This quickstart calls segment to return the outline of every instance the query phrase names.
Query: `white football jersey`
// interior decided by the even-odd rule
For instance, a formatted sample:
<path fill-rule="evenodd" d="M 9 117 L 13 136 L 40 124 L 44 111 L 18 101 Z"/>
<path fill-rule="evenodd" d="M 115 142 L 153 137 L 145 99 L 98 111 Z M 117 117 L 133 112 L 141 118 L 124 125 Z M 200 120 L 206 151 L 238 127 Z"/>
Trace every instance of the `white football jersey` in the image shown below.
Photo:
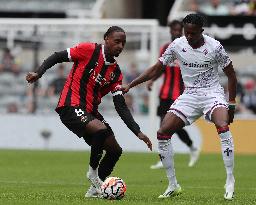
<path fill-rule="evenodd" d="M 223 47 L 220 42 L 206 35 L 203 35 L 204 40 L 204 44 L 200 48 L 194 49 L 189 45 L 187 41 L 185 36 L 181 37 L 177 39 L 171 43 L 163 54 L 159 59 L 164 65 L 170 64 L 176 59 L 178 59 L 180 65 L 182 77 L 186 88 L 220 88 L 219 76 L 218 72 L 218 68 L 224 69 L 231 61 Z"/>

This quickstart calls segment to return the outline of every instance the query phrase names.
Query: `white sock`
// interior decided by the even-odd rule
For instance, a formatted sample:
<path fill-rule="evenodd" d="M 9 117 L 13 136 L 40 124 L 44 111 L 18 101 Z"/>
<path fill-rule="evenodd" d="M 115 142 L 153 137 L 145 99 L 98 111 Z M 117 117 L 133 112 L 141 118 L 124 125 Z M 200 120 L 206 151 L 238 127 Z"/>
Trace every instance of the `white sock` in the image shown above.
<path fill-rule="evenodd" d="M 221 139 L 221 141 L 222 155 L 226 171 L 227 177 L 226 183 L 233 182 L 234 180 L 233 172 L 234 166 L 234 145 L 232 136 L 230 131 L 226 131 L 228 132 L 220 133 L 219 135 Z"/>
<path fill-rule="evenodd" d="M 195 151 L 197 150 L 196 146 L 195 148 L 194 145 L 190 145 L 192 146 L 188 148 L 190 148 L 190 152 Z"/>
<path fill-rule="evenodd" d="M 88 175 L 91 177 L 97 177 L 98 175 L 98 169 L 95 169 L 95 170 L 89 165 Z"/>
<path fill-rule="evenodd" d="M 158 140 L 158 144 L 159 154 L 163 165 L 166 170 L 167 177 L 169 181 L 169 186 L 171 186 L 175 188 L 177 185 L 177 181 L 175 173 L 174 163 L 173 156 L 173 152 L 171 143 L 171 139 L 167 140 Z"/>

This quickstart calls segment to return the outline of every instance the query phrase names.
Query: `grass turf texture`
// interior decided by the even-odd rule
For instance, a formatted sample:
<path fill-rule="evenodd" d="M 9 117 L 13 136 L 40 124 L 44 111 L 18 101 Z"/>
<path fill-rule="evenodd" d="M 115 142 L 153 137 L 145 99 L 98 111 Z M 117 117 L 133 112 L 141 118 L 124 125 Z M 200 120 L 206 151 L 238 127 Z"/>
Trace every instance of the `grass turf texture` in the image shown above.
<path fill-rule="evenodd" d="M 235 169 L 236 182 L 235 199 L 232 201 L 225 201 L 223 197 L 224 191 L 225 173 L 222 159 L 220 155 L 201 155 L 198 164 L 192 168 L 187 167 L 188 155 L 175 155 L 176 172 L 179 182 L 184 192 L 179 196 L 167 199 L 157 199 L 158 195 L 163 193 L 167 186 L 167 180 L 164 170 L 150 170 L 149 166 L 157 160 L 156 154 L 148 153 L 124 153 L 111 176 L 120 176 L 127 183 L 127 190 L 125 198 L 119 201 L 111 201 L 100 199 L 88 199 L 84 198 L 84 194 L 90 184 L 85 177 L 85 172 L 88 168 L 89 152 L 40 151 L 0 150 L 0 205 L 6 205 L 34 204 L 38 205 L 45 204 L 49 205 L 54 204 L 79 204 L 102 205 L 106 204 L 139 205 L 164 204 L 188 204 L 205 205 L 210 204 L 214 205 L 218 204 L 256 204 L 256 185 L 255 174 L 256 169 L 255 156 L 237 155 L 235 161 L 236 164 Z"/>

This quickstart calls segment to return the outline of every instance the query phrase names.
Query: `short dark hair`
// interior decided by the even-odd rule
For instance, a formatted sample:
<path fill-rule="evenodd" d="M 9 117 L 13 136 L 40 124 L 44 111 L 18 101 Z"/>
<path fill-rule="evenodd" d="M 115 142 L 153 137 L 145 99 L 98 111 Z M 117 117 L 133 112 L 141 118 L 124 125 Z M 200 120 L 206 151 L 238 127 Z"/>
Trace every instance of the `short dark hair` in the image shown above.
<path fill-rule="evenodd" d="M 188 14 L 183 20 L 183 25 L 186 24 L 194 24 L 199 26 L 202 27 L 206 24 L 206 19 L 204 18 L 205 17 L 199 14 L 194 13 L 192 14 Z"/>
<path fill-rule="evenodd" d="M 121 32 L 125 33 L 124 29 L 120 28 L 122 27 L 116 26 L 111 26 L 111 28 L 110 26 L 106 32 L 103 37 L 104 37 L 104 39 L 108 36 L 114 32 Z"/>
<path fill-rule="evenodd" d="M 183 26 L 182 22 L 177 20 L 172 20 L 174 21 L 169 22 L 167 26 L 171 28 L 172 28 L 177 25 L 180 25 L 182 28 Z"/>

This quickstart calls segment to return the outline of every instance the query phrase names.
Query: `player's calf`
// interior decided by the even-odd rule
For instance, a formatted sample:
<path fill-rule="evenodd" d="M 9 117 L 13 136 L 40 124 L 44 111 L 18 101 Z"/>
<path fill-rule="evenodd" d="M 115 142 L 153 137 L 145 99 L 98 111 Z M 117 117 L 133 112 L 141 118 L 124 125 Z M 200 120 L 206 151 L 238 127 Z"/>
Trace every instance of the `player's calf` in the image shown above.
<path fill-rule="evenodd" d="M 105 155 L 101 161 L 99 167 L 99 175 L 100 179 L 104 181 L 106 177 L 108 177 L 111 173 L 113 170 L 116 163 L 119 159 L 122 154 L 122 148 L 120 147 L 116 148 L 113 148 L 111 151 L 107 150 L 105 154 Z"/>

